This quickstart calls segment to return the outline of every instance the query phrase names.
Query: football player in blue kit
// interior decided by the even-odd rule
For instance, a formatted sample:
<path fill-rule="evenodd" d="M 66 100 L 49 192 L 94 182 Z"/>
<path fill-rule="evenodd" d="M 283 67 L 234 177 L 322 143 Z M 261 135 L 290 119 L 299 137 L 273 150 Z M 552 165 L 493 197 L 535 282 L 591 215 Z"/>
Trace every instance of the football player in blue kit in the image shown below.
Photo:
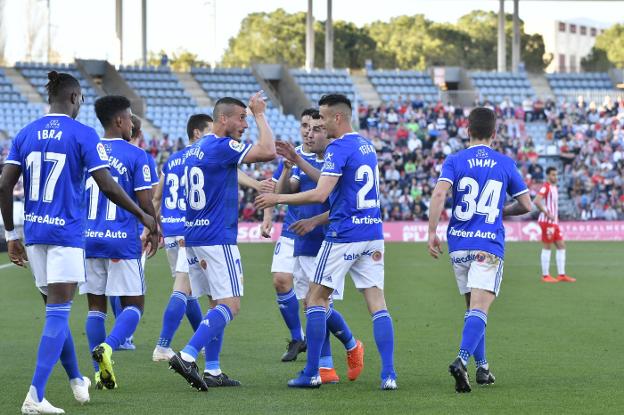
<path fill-rule="evenodd" d="M 342 94 L 324 95 L 319 102 L 319 112 L 329 138 L 334 138 L 325 151 L 323 168 L 317 186 L 305 192 L 286 195 L 264 194 L 257 197 L 256 205 L 259 209 L 281 204 L 303 204 L 322 203 L 330 199 L 329 225 L 325 238 L 315 262 L 315 274 L 308 293 L 306 314 L 307 318 L 306 335 L 308 348 L 307 363 L 300 375 L 288 383 L 289 387 L 313 388 L 321 386 L 319 371 L 321 349 L 326 331 L 326 314 L 329 308 L 329 298 L 333 291 L 343 287 L 346 274 L 350 273 L 356 287 L 363 293 L 372 318 L 375 341 L 381 358 L 381 389 L 386 390 L 397 389 L 396 374 L 394 367 L 394 337 L 392 321 L 386 307 L 384 292 L 384 245 L 379 196 L 379 175 L 375 148 L 369 141 L 352 130 L 351 122 L 352 108 L 350 100 Z"/>
<path fill-rule="evenodd" d="M 87 281 L 80 285 L 80 294 L 87 294 L 89 309 L 86 325 L 86 333 L 94 362 L 96 389 L 114 389 L 118 386 L 113 369 L 112 353 L 134 333 L 142 315 L 146 288 L 141 258 L 143 248 L 140 237 L 141 229 L 136 218 L 123 209 L 119 209 L 104 196 L 95 182 L 89 178 L 86 183 L 88 205 L 86 239 L 86 265 Z M 101 140 L 110 163 L 112 176 L 126 192 L 145 211 L 155 216 L 152 200 L 152 180 L 146 152 L 130 143 L 132 127 L 130 101 L 122 96 L 105 96 L 95 101 L 96 114 L 105 130 L 104 136 Z M 107 306 L 106 296 L 120 296 L 122 311 L 117 317 L 112 330 L 107 337 L 105 325 Z M 154 253 L 158 245 L 158 239 L 150 241 L 150 254 Z"/>
<path fill-rule="evenodd" d="M 191 294 L 191 288 L 188 273 L 189 271 L 184 240 L 184 224 L 187 207 L 185 199 L 186 187 L 186 169 L 183 161 L 183 157 L 189 146 L 175 153 L 164 163 L 160 180 L 154 195 L 154 207 L 159 217 L 164 240 L 164 245 L 174 282 L 171 296 L 163 314 L 162 327 L 160 335 L 152 355 L 152 361 L 168 361 L 175 354 L 171 347 L 171 342 L 185 314 L 195 332 L 203 317 L 198 299 Z M 208 114 L 193 114 L 187 122 L 187 133 L 190 146 L 212 132 L 213 119 Z"/>
<path fill-rule="evenodd" d="M 299 206 L 288 206 L 280 236 L 275 246 L 271 267 L 274 287 L 276 291 L 277 301 L 280 313 L 290 333 L 290 338 L 286 351 L 282 356 L 281 361 L 286 362 L 295 361 L 299 353 L 306 352 L 306 345 L 299 315 L 299 300 L 303 300 L 307 291 L 307 281 L 297 282 L 294 278 L 295 259 L 294 252 L 294 243 L 296 236 L 288 227 L 299 219 Z M 297 149 L 298 154 L 312 162 L 316 157 L 309 149 L 307 141 L 311 123 L 311 115 L 318 111 L 312 108 L 308 108 L 301 113 L 300 122 L 300 134 L 303 142 Z M 271 179 L 276 183 L 282 178 L 289 180 L 291 172 L 291 165 L 281 160 Z"/>
<path fill-rule="evenodd" d="M 277 187 L 277 192 L 286 194 L 307 191 L 315 188 L 320 176 L 324 161 L 324 152 L 330 142 L 321 121 L 319 111 L 311 113 L 310 128 L 305 140 L 310 151 L 317 156 L 309 161 L 294 148 L 290 143 L 278 142 L 277 152 L 295 165 L 288 180 L 282 175 Z M 333 333 L 344 344 L 347 354 L 348 377 L 351 381 L 356 380 L 363 368 L 363 361 L 364 351 L 362 342 L 355 339 L 349 327 L 340 313 L 333 306 L 333 300 L 342 300 L 344 287 L 333 291 L 330 306 L 327 312 L 327 330 L 320 357 L 320 366 L 319 373 L 323 384 L 339 382 L 339 377 L 336 372 L 333 363 L 329 334 Z M 310 227 L 309 232 L 296 235 L 294 243 L 294 250 L 295 262 L 293 277 L 298 297 L 305 298 L 308 292 L 310 282 L 314 280 L 315 266 L 315 259 L 325 238 L 326 226 L 322 225 Z M 311 220 L 320 216 L 329 210 L 329 202 L 298 206 L 299 221 L 294 222 L 291 226 L 306 220 Z M 286 161 L 284 169 L 291 169 Z"/>
<path fill-rule="evenodd" d="M 460 293 L 465 296 L 467 308 L 458 356 L 448 368 L 455 381 L 455 390 L 459 393 L 471 392 L 471 388 L 466 368 L 470 357 L 474 357 L 477 367 L 476 382 L 481 385 L 489 385 L 495 381 L 485 356 L 485 334 L 489 309 L 499 292 L 503 275 L 505 231 L 502 220 L 503 216 L 519 215 L 529 212 L 532 206 L 527 187 L 512 159 L 492 149 L 491 143 L 496 133 L 496 114 L 490 109 L 479 107 L 472 110 L 468 119 L 468 130 L 471 144 L 468 148 L 447 157 L 432 195 L 430 207 L 428 243 L 429 254 L 438 259 L 442 252 L 437 230 L 440 216 L 449 190 L 452 190 L 452 213 L 448 227 L 447 236 L 450 259 Z M 507 193 L 516 200 L 512 203 L 505 205 Z"/>
<path fill-rule="evenodd" d="M 217 303 L 206 315 L 187 345 L 169 360 L 170 368 L 179 374 L 194 388 L 205 391 L 210 386 L 238 386 L 240 382 L 228 378 L 219 367 L 207 366 L 203 376 L 199 373 L 195 361 L 200 350 L 205 347 L 207 357 L 211 353 L 210 349 L 220 347 L 214 339 L 222 336 L 225 328 L 240 310 L 240 299 L 243 294 L 243 269 L 237 245 L 238 221 L 238 164 L 273 160 L 276 156 L 273 134 L 268 124 L 265 113 L 266 104 L 261 91 L 251 97 L 249 107 L 255 119 L 259 132 L 258 142 L 254 145 L 242 143 L 240 139 L 247 127 L 247 106 L 235 98 L 225 97 L 217 101 L 213 114 L 213 132 L 188 149 L 183 157 L 187 173 L 187 187 L 185 229 L 185 240 L 192 293 L 197 296 L 208 295 Z"/>
<path fill-rule="evenodd" d="M 0 207 L 5 225 L 9 258 L 15 265 L 24 266 L 29 262 L 36 284 L 46 304 L 46 316 L 37 355 L 35 372 L 27 395 L 21 409 L 22 414 L 65 413 L 62 409 L 53 406 L 45 397 L 46 384 L 53 369 L 59 358 L 67 373 L 74 396 L 80 403 L 88 403 L 90 380 L 80 374 L 69 324 L 69 316 L 77 283 L 85 282 L 85 178 L 91 178 L 109 199 L 135 216 L 151 231 L 150 240 L 158 240 L 155 219 L 136 205 L 110 174 L 108 156 L 95 130 L 75 121 L 83 101 L 82 91 L 77 80 L 69 74 L 53 71 L 48 74 L 47 92 L 51 112 L 23 128 L 14 139 L 0 179 Z M 14 228 L 13 215 L 13 189 L 22 174 L 25 188 L 25 201 L 24 248 Z"/>

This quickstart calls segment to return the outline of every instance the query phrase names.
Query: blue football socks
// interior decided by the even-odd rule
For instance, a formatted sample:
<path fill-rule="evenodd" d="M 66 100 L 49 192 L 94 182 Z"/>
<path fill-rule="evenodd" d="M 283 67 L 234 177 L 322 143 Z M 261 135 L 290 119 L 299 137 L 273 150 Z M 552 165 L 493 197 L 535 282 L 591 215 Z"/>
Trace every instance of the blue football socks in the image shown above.
<path fill-rule="evenodd" d="M 372 315 L 373 327 L 373 333 L 377 348 L 381 358 L 381 380 L 385 379 L 389 377 L 396 378 L 396 375 L 394 365 L 394 337 L 392 320 L 387 310 L 380 310 Z"/>
<path fill-rule="evenodd" d="M 227 305 L 223 304 L 219 304 L 214 308 L 208 311 L 204 319 L 186 346 L 182 349 L 181 354 L 184 359 L 192 361 L 196 359 L 201 348 L 205 347 L 215 338 L 222 334 L 225 327 L 233 318 L 231 311 Z M 211 358 L 214 359 L 214 354 Z M 209 354 L 207 350 L 207 355 Z"/>
<path fill-rule="evenodd" d="M 333 308 L 333 304 L 330 304 L 330 308 L 328 310 L 326 314 L 327 325 L 327 329 L 336 337 L 342 342 L 346 350 L 352 350 L 356 345 L 356 341 L 352 334 L 350 329 L 343 317 L 337 310 Z"/>
<path fill-rule="evenodd" d="M 319 364 L 319 368 L 333 368 L 333 362 L 331 346 L 330 339 L 330 331 L 326 329 L 325 338 L 321 348 Z"/>
<path fill-rule="evenodd" d="M 277 303 L 284 321 L 290 332 L 292 340 L 302 341 L 302 328 L 299 313 L 299 303 L 296 297 L 296 295 L 293 289 L 291 290 L 285 293 L 277 293 Z"/>
<path fill-rule="evenodd" d="M 476 367 L 483 367 L 488 369 L 489 367 L 486 357 L 486 331 L 484 331 L 484 335 L 479 342 L 475 350 L 473 355 L 475 360 Z M 469 314 L 471 310 L 467 310 L 464 317 L 464 322 Z"/>
<path fill-rule="evenodd" d="M 186 307 L 186 315 L 188 320 L 192 328 L 195 332 L 201 323 L 203 316 L 200 304 L 197 298 L 191 296 L 187 296 Z"/>
<path fill-rule="evenodd" d="M 121 300 L 119 296 L 111 296 L 110 295 L 109 300 L 113 314 L 113 315 L 116 319 L 118 316 L 122 311 L 122 309 Z"/>
<path fill-rule="evenodd" d="M 31 385 L 35 387 L 39 402 L 44 398 L 46 385 L 53 368 L 59 359 L 66 340 L 69 329 L 69 318 L 72 302 L 56 304 L 46 304 L 46 317 L 38 350 L 36 365 Z"/>
<path fill-rule="evenodd" d="M 474 354 L 477 347 L 482 339 L 484 339 L 486 324 L 487 326 L 487 314 L 480 310 L 476 309 L 471 309 L 468 314 L 465 320 L 460 348 L 458 355 L 459 359 L 460 357 L 465 366 L 468 363 L 470 356 Z"/>
<path fill-rule="evenodd" d="M 108 336 L 105 341 L 113 350 L 117 350 L 120 344 L 124 343 L 126 339 L 134 334 L 142 315 L 141 310 L 134 306 L 129 306 L 124 308 L 122 312 L 117 317 L 115 323 L 111 332 Z"/>
<path fill-rule="evenodd" d="M 163 314 L 162 327 L 159 339 L 157 345 L 163 347 L 168 348 L 185 314 L 187 306 L 187 296 L 183 293 L 179 291 L 174 291 L 172 294 Z"/>
<path fill-rule="evenodd" d="M 303 372 L 304 375 L 310 377 L 316 376 L 319 374 L 319 370 L 321 351 L 325 338 L 326 330 L 326 309 L 322 306 L 313 306 L 307 308 L 306 312 L 307 320 L 306 329 L 307 351 L 307 362 Z"/>
<path fill-rule="evenodd" d="M 85 325 L 85 329 L 90 351 L 100 344 L 104 342 L 106 338 L 106 331 L 105 322 L 107 315 L 104 313 L 97 311 L 89 311 L 88 314 Z M 99 364 L 94 360 L 92 360 L 95 372 L 99 371 Z"/>

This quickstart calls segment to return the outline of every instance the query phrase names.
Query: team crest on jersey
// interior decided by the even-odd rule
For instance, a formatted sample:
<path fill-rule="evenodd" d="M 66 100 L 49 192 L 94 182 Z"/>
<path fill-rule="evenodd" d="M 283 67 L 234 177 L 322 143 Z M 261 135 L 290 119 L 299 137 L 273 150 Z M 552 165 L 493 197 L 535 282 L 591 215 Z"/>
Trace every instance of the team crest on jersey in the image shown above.
<path fill-rule="evenodd" d="M 102 161 L 108 161 L 108 156 L 103 144 L 102 143 L 98 143 L 96 147 L 97 151 L 99 156 Z"/>
<path fill-rule="evenodd" d="M 488 152 L 484 149 L 479 149 L 476 154 L 475 157 L 478 158 L 488 158 L 489 156 Z"/>
<path fill-rule="evenodd" d="M 150 170 L 148 165 L 144 165 L 143 168 L 143 172 L 144 180 L 147 182 L 151 182 L 151 175 Z"/>
<path fill-rule="evenodd" d="M 373 261 L 377 262 L 381 260 L 383 256 L 382 252 L 380 251 L 376 251 L 372 254 L 371 258 L 372 256 Z"/>
<path fill-rule="evenodd" d="M 230 140 L 229 142 L 229 146 L 234 150 L 238 152 L 242 152 L 244 150 L 245 146 L 242 142 L 239 142 L 235 140 Z"/>
<path fill-rule="evenodd" d="M 60 128 L 60 123 L 58 119 L 51 119 L 47 124 L 45 128 L 48 129 L 56 129 Z"/>

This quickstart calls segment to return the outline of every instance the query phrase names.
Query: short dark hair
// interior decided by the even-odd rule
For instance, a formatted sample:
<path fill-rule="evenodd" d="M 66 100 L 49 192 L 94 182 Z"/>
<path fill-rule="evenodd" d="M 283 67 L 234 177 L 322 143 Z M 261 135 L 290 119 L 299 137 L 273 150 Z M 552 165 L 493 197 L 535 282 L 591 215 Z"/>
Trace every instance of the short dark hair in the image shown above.
<path fill-rule="evenodd" d="M 314 110 L 311 114 L 309 114 L 312 119 L 317 120 L 321 119 L 320 112 L 318 110 Z"/>
<path fill-rule="evenodd" d="M 193 139 L 193 132 L 195 129 L 204 130 L 208 124 L 213 122 L 213 118 L 206 114 L 200 113 L 202 114 L 195 114 L 191 115 L 187 123 L 187 134 L 189 139 Z"/>
<path fill-rule="evenodd" d="M 48 102 L 51 103 L 61 99 L 66 99 L 68 93 L 72 92 L 76 89 L 80 89 L 80 85 L 77 79 L 67 73 L 61 73 L 54 71 L 50 71 L 48 74 L 48 82 L 45 86 L 48 93 Z"/>
<path fill-rule="evenodd" d="M 553 171 L 557 171 L 557 168 L 553 166 L 551 166 L 546 169 L 546 174 L 548 175 Z"/>
<path fill-rule="evenodd" d="M 351 102 L 345 95 L 341 94 L 326 94 L 328 95 L 323 95 L 320 99 L 318 103 L 319 107 L 325 105 L 329 107 L 336 105 L 342 104 L 348 106 L 349 109 L 352 110 L 352 106 Z"/>
<path fill-rule="evenodd" d="M 300 118 L 302 118 L 306 116 L 311 116 L 315 113 L 318 113 L 318 110 L 314 108 L 307 108 L 302 111 Z"/>
<path fill-rule="evenodd" d="M 468 128 L 471 138 L 478 139 L 490 139 L 494 133 L 496 128 L 496 114 L 491 109 L 483 107 L 475 107 L 470 113 L 468 119 Z"/>
<path fill-rule="evenodd" d="M 132 129 L 131 136 L 132 138 L 136 138 L 141 130 L 142 123 L 141 118 L 134 114 L 133 114 L 131 118 L 133 126 Z"/>
<path fill-rule="evenodd" d="M 129 99 L 123 96 L 115 95 L 108 95 L 100 98 L 96 100 L 94 105 L 97 118 L 105 128 L 109 126 L 114 118 L 116 116 L 121 112 L 126 110 L 132 106 Z"/>
<path fill-rule="evenodd" d="M 231 97 L 223 97 L 218 100 L 215 105 L 213 112 L 213 118 L 218 119 L 223 113 L 222 107 L 226 106 L 233 105 L 243 108 L 246 108 L 246 106 L 243 102 L 238 99 Z"/>

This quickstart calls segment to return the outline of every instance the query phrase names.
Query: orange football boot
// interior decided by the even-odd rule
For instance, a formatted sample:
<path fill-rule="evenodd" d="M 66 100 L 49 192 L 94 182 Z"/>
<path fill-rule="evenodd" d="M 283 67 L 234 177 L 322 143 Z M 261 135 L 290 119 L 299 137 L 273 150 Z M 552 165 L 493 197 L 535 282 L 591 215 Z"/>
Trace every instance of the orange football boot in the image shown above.
<path fill-rule="evenodd" d="M 567 275 L 563 274 L 562 274 L 557 277 L 557 281 L 566 282 L 576 282 L 576 279 Z"/>
<path fill-rule="evenodd" d="M 356 380 L 360 374 L 363 369 L 364 365 L 364 348 L 363 343 L 357 339 L 355 348 L 347 352 L 348 378 L 352 381 Z"/>
<path fill-rule="evenodd" d="M 546 275 L 541 278 L 542 283 L 543 282 L 550 283 L 556 283 L 560 280 L 554 278 L 550 275 Z"/>
<path fill-rule="evenodd" d="M 323 384 L 334 384 L 339 383 L 340 378 L 339 377 L 336 372 L 334 368 L 320 368 L 319 370 L 322 383 Z"/>

